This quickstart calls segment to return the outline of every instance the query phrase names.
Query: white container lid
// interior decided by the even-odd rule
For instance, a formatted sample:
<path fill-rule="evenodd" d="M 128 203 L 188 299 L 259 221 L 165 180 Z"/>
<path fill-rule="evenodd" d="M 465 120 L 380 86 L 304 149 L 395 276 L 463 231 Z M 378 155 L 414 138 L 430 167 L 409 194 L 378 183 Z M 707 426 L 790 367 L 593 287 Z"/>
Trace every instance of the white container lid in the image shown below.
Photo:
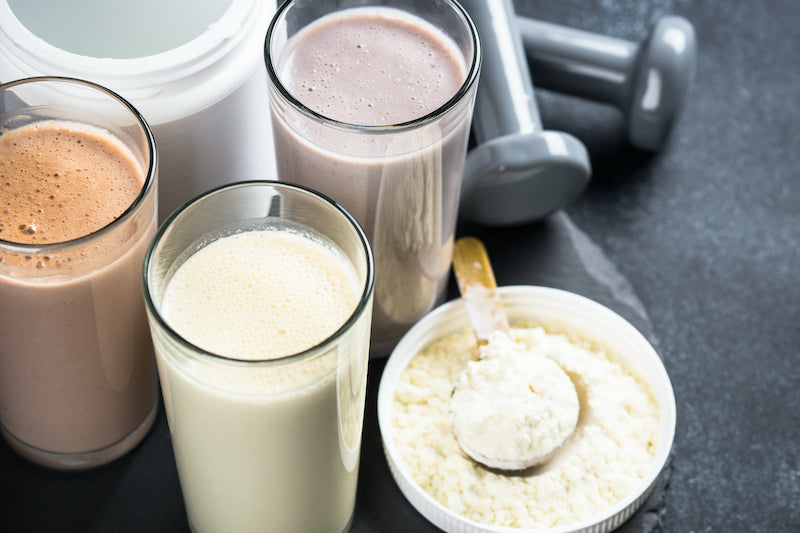
<path fill-rule="evenodd" d="M 499 289 L 502 302 L 511 320 L 520 319 L 548 324 L 563 324 L 586 338 L 601 342 L 615 355 L 615 359 L 649 385 L 658 405 L 661 424 L 661 432 L 654 459 L 645 475 L 630 494 L 606 510 L 586 520 L 561 527 L 534 530 L 481 524 L 454 513 L 427 494 L 414 480 L 408 468 L 395 448 L 392 423 L 392 404 L 397 383 L 413 357 L 422 349 L 442 336 L 469 328 L 468 318 L 463 303 L 459 300 L 448 302 L 425 316 L 405 334 L 388 359 L 381 378 L 378 395 L 378 420 L 388 464 L 398 487 L 411 504 L 431 523 L 447 532 L 458 533 L 606 533 L 618 528 L 640 508 L 652 491 L 671 453 L 676 424 L 676 409 L 673 389 L 661 359 L 647 340 L 635 327 L 607 307 L 579 295 L 558 289 L 530 286 L 507 286 Z"/>
<path fill-rule="evenodd" d="M 119 93 L 132 102 L 151 124 L 174 121 L 197 112 L 220 100 L 239 86 L 263 58 L 263 40 L 276 3 L 268 0 L 218 0 L 215 5 L 221 16 L 215 20 L 195 20 L 189 15 L 200 11 L 193 0 L 140 0 L 131 3 L 144 19 L 159 20 L 158 26 L 140 28 L 140 40 L 157 39 L 156 28 L 174 28 L 193 20 L 195 34 L 199 28 L 206 28 L 190 40 L 171 48 L 167 43 L 163 51 L 139 57 L 116 58 L 78 54 L 50 43 L 59 36 L 54 34 L 47 40 L 35 34 L 17 17 L 8 0 L 0 0 L 0 83 L 28 77 L 61 75 L 85 79 L 99 83 Z M 98 46 L 109 46 L 114 35 L 105 35 L 106 39 L 101 41 L 103 18 L 112 17 L 112 11 L 98 8 L 95 19 L 89 19 L 91 8 L 108 4 L 107 0 L 83 0 L 77 3 L 64 2 L 73 8 L 59 13 L 59 17 L 70 17 L 59 22 L 71 32 L 97 31 Z M 22 0 L 17 9 L 21 17 L 31 22 L 20 6 L 37 10 L 40 17 L 46 16 L 47 7 L 30 0 Z M 106 20 L 107 32 L 113 32 L 113 20 Z M 207 10 L 197 16 L 213 17 L 215 12 Z M 114 2 L 117 16 L 124 16 L 122 9 Z"/>

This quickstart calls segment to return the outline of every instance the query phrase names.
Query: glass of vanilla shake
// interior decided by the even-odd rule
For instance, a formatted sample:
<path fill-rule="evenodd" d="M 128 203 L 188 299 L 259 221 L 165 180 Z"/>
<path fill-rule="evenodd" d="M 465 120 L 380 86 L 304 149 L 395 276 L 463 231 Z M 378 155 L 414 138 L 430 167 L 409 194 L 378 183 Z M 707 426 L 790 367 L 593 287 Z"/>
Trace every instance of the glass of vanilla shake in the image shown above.
<path fill-rule="evenodd" d="M 452 0 L 345 0 L 339 1 L 289 0 L 278 9 L 266 34 L 265 53 L 277 169 L 280 179 L 310 186 L 342 204 L 363 227 L 375 252 L 376 280 L 371 349 L 374 356 L 386 356 L 406 330 L 443 299 L 449 272 L 460 191 L 481 56 L 477 31 L 463 8 Z"/>
<path fill-rule="evenodd" d="M 364 411 L 374 277 L 373 255 L 363 232 L 354 219 L 333 201 L 305 187 L 277 182 L 255 181 L 224 186 L 203 194 L 173 213 L 159 230 L 148 251 L 144 266 L 144 292 L 173 447 L 190 527 L 196 532 L 305 531 L 346 531 L 349 527 L 354 509 Z"/>

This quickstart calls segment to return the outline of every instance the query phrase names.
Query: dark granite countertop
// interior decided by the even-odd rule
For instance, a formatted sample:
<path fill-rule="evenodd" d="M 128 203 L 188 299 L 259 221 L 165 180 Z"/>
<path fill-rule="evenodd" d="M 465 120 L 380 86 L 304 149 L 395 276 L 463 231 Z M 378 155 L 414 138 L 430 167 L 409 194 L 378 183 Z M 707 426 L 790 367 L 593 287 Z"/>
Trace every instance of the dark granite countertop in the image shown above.
<path fill-rule="evenodd" d="M 637 42 L 660 16 L 679 13 L 695 25 L 699 48 L 697 74 L 686 107 L 665 149 L 653 156 L 631 148 L 624 139 L 622 115 L 616 109 L 544 91 L 536 91 L 544 127 L 570 132 L 588 145 L 594 176 L 583 196 L 546 221 L 508 229 L 491 229 L 460 222 L 459 233 L 479 236 L 488 246 L 499 284 L 553 284 L 609 303 L 649 335 L 662 357 L 675 389 L 678 421 L 670 475 L 656 495 L 622 530 L 680 532 L 721 531 L 800 532 L 800 209 L 800 18 L 800 4 L 790 0 L 751 0 L 727 2 L 715 0 L 516 0 L 518 13 Z M 32 466 L 0 442 L 0 532 L 188 532 L 163 408 L 150 435 L 130 455 L 94 471 L 64 474 Z M 352 532 L 435 531 L 401 496 L 387 469 L 377 428 L 375 398 L 383 361 L 372 361 L 359 490 Z"/>

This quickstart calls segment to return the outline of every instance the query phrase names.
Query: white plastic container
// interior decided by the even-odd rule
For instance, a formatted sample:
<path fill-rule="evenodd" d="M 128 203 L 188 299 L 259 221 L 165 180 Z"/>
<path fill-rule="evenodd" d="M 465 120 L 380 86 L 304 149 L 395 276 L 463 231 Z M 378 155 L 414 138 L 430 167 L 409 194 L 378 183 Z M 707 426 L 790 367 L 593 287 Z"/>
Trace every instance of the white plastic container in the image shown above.
<path fill-rule="evenodd" d="M 276 177 L 263 52 L 265 33 L 275 9 L 275 0 L 169 0 L 138 0 L 134 2 L 109 2 L 105 0 L 74 0 L 70 2 L 46 2 L 42 0 L 0 0 L 0 82 L 36 76 L 68 76 L 96 82 L 121 94 L 141 112 L 153 129 L 160 160 L 159 212 L 162 220 L 174 209 L 201 192 L 221 184 L 248 179 L 267 179 Z"/>
<path fill-rule="evenodd" d="M 619 527 L 641 507 L 653 490 L 670 456 L 676 430 L 676 408 L 674 392 L 668 375 L 658 354 L 648 341 L 635 327 L 609 308 L 577 294 L 557 289 L 534 286 L 507 286 L 499 288 L 500 297 L 512 323 L 519 320 L 564 328 L 607 348 L 617 362 L 649 385 L 658 407 L 661 424 L 661 431 L 654 458 L 644 476 L 628 495 L 606 510 L 579 522 L 546 529 L 527 529 L 481 524 L 466 518 L 448 509 L 425 492 L 415 480 L 396 447 L 392 423 L 394 394 L 398 383 L 408 364 L 419 351 L 442 336 L 469 328 L 466 309 L 460 299 L 451 301 L 435 309 L 420 320 L 403 337 L 390 356 L 382 374 L 377 401 L 378 420 L 387 462 L 394 479 L 405 497 L 431 523 L 449 533 L 608 533 Z"/>

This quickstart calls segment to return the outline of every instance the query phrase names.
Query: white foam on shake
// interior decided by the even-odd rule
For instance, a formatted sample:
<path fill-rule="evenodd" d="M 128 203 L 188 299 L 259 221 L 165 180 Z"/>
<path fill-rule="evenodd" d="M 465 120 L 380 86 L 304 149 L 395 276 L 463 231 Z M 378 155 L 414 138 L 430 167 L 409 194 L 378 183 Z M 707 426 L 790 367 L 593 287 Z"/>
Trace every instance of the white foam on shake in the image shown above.
<path fill-rule="evenodd" d="M 173 328 L 193 344 L 213 353 L 239 359 L 269 359 L 294 354 L 317 345 L 341 327 L 355 308 L 359 297 L 357 281 L 352 267 L 323 244 L 291 232 L 264 230 L 235 234 L 215 241 L 199 250 L 178 269 L 168 286 L 164 296 L 163 313 Z"/>

